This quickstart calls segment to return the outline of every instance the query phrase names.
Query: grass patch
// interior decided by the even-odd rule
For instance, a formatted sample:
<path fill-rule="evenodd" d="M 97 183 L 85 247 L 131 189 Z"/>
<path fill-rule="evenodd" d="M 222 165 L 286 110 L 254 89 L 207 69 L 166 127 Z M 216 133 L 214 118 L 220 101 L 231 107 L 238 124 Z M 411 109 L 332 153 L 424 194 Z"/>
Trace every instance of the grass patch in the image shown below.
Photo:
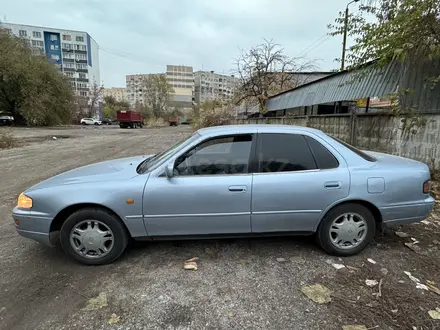
<path fill-rule="evenodd" d="M 6 149 L 14 147 L 17 145 L 17 141 L 12 135 L 10 129 L 2 128 L 0 130 L 0 149 Z"/>

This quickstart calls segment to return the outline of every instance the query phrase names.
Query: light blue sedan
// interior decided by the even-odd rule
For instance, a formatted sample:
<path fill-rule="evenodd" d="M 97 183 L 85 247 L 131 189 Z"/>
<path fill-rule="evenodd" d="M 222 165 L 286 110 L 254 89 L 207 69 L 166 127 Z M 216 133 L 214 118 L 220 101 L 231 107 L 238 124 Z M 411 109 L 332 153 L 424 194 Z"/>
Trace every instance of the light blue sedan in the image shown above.
<path fill-rule="evenodd" d="M 130 238 L 151 240 L 188 238 L 306 234 L 315 234 L 320 245 L 328 253 L 341 256 L 355 255 L 371 243 L 377 227 L 387 227 L 420 221 L 429 216 L 435 201 L 430 195 L 430 170 L 424 163 L 404 158 L 378 153 L 361 151 L 318 130 L 302 127 L 266 125 L 240 125 L 215 127 L 202 129 L 160 154 L 107 161 L 82 167 L 53 177 L 30 188 L 20 195 L 13 216 L 18 234 L 51 246 L 60 243 L 67 254 L 83 264 L 106 264 L 114 261 L 123 253 Z"/>

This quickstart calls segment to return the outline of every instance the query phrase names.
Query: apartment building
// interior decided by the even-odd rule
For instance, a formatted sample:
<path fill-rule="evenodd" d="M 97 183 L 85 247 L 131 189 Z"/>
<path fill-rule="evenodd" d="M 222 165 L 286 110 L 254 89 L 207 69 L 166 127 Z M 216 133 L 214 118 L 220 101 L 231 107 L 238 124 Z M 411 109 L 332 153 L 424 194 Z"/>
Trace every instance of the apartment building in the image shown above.
<path fill-rule="evenodd" d="M 112 97 L 118 102 L 125 101 L 127 100 L 126 93 L 126 88 L 119 88 L 114 87 L 110 88 L 104 88 L 103 91 L 103 97 L 111 96 Z"/>
<path fill-rule="evenodd" d="M 99 56 L 99 48 L 97 43 L 87 32 L 43 27 L 8 23 L 1 23 L 0 28 L 4 28 L 14 35 L 24 38 L 32 49 L 35 54 L 46 55 L 49 61 L 59 68 L 59 70 L 68 76 L 72 87 L 78 95 L 84 96 L 88 96 L 90 88 L 95 84 L 100 85 Z"/>
<path fill-rule="evenodd" d="M 194 97 L 194 82 L 193 69 L 191 66 L 177 65 L 166 65 L 166 76 L 167 80 L 173 88 L 174 92 L 172 99 L 169 106 L 180 108 L 192 108 L 192 104 Z"/>
<path fill-rule="evenodd" d="M 145 96 L 143 92 L 144 82 L 151 74 L 135 74 L 133 75 L 126 75 L 126 99 L 130 104 L 133 108 L 137 103 L 144 104 Z"/>
<path fill-rule="evenodd" d="M 232 76 L 219 74 L 212 71 L 198 71 L 194 73 L 194 78 L 195 90 L 194 94 L 196 103 L 199 104 L 207 100 L 217 100 L 224 101 L 232 99 L 235 90 L 239 83 L 239 79 Z"/>

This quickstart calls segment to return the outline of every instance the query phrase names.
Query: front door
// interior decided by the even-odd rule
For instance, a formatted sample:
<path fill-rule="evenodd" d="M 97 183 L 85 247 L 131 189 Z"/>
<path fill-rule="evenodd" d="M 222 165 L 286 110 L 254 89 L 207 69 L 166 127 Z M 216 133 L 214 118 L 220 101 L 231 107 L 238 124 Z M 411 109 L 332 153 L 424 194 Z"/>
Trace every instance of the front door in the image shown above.
<path fill-rule="evenodd" d="M 203 235 L 216 234 L 249 233 L 251 229 L 250 220 L 250 213 L 252 181 L 252 174 L 249 174 L 248 167 L 253 138 L 251 134 L 218 137 L 206 140 L 184 154 L 178 156 L 174 164 L 174 170 L 175 174 L 171 179 L 162 174 L 150 177 L 145 187 L 143 207 L 145 225 L 149 236 Z"/>
<path fill-rule="evenodd" d="M 348 195 L 350 181 L 348 168 L 344 160 L 339 154 L 330 152 L 324 145 L 325 141 L 319 142 L 319 138 L 300 134 L 259 134 L 257 150 L 258 160 L 258 169 L 253 178 L 252 205 L 252 232 L 281 232 L 285 231 L 310 232 L 315 230 L 322 215 L 329 206 Z"/>

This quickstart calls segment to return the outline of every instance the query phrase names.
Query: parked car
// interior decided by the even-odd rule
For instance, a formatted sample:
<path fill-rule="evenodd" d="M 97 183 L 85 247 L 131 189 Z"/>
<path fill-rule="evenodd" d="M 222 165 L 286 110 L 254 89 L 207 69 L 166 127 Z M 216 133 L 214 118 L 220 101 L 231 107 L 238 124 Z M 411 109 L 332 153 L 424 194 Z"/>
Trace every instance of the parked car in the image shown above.
<path fill-rule="evenodd" d="M 82 118 L 81 120 L 81 124 L 84 125 L 101 125 L 102 123 L 103 122 L 97 119 L 91 118 Z"/>
<path fill-rule="evenodd" d="M 113 120 L 109 118 L 103 118 L 101 122 L 102 122 L 103 125 L 112 125 L 114 121 L 115 120 Z"/>
<path fill-rule="evenodd" d="M 12 126 L 14 123 L 14 117 L 10 115 L 0 114 L 0 126 Z"/>
<path fill-rule="evenodd" d="M 377 227 L 389 227 L 423 220 L 430 214 L 435 201 L 430 195 L 430 172 L 428 166 L 415 160 L 374 152 L 361 151 L 320 131 L 306 127 L 263 125 L 217 126 L 201 129 L 167 150 L 155 155 L 133 157 L 107 161 L 82 167 L 53 177 L 30 188 L 20 195 L 13 216 L 18 233 L 50 246 L 59 242 L 68 255 L 85 264 L 105 264 L 116 260 L 124 251 L 130 238 L 156 240 L 174 238 L 306 234 L 316 234 L 317 240 L 324 250 L 333 255 L 350 256 L 362 251 L 372 240 Z"/>

